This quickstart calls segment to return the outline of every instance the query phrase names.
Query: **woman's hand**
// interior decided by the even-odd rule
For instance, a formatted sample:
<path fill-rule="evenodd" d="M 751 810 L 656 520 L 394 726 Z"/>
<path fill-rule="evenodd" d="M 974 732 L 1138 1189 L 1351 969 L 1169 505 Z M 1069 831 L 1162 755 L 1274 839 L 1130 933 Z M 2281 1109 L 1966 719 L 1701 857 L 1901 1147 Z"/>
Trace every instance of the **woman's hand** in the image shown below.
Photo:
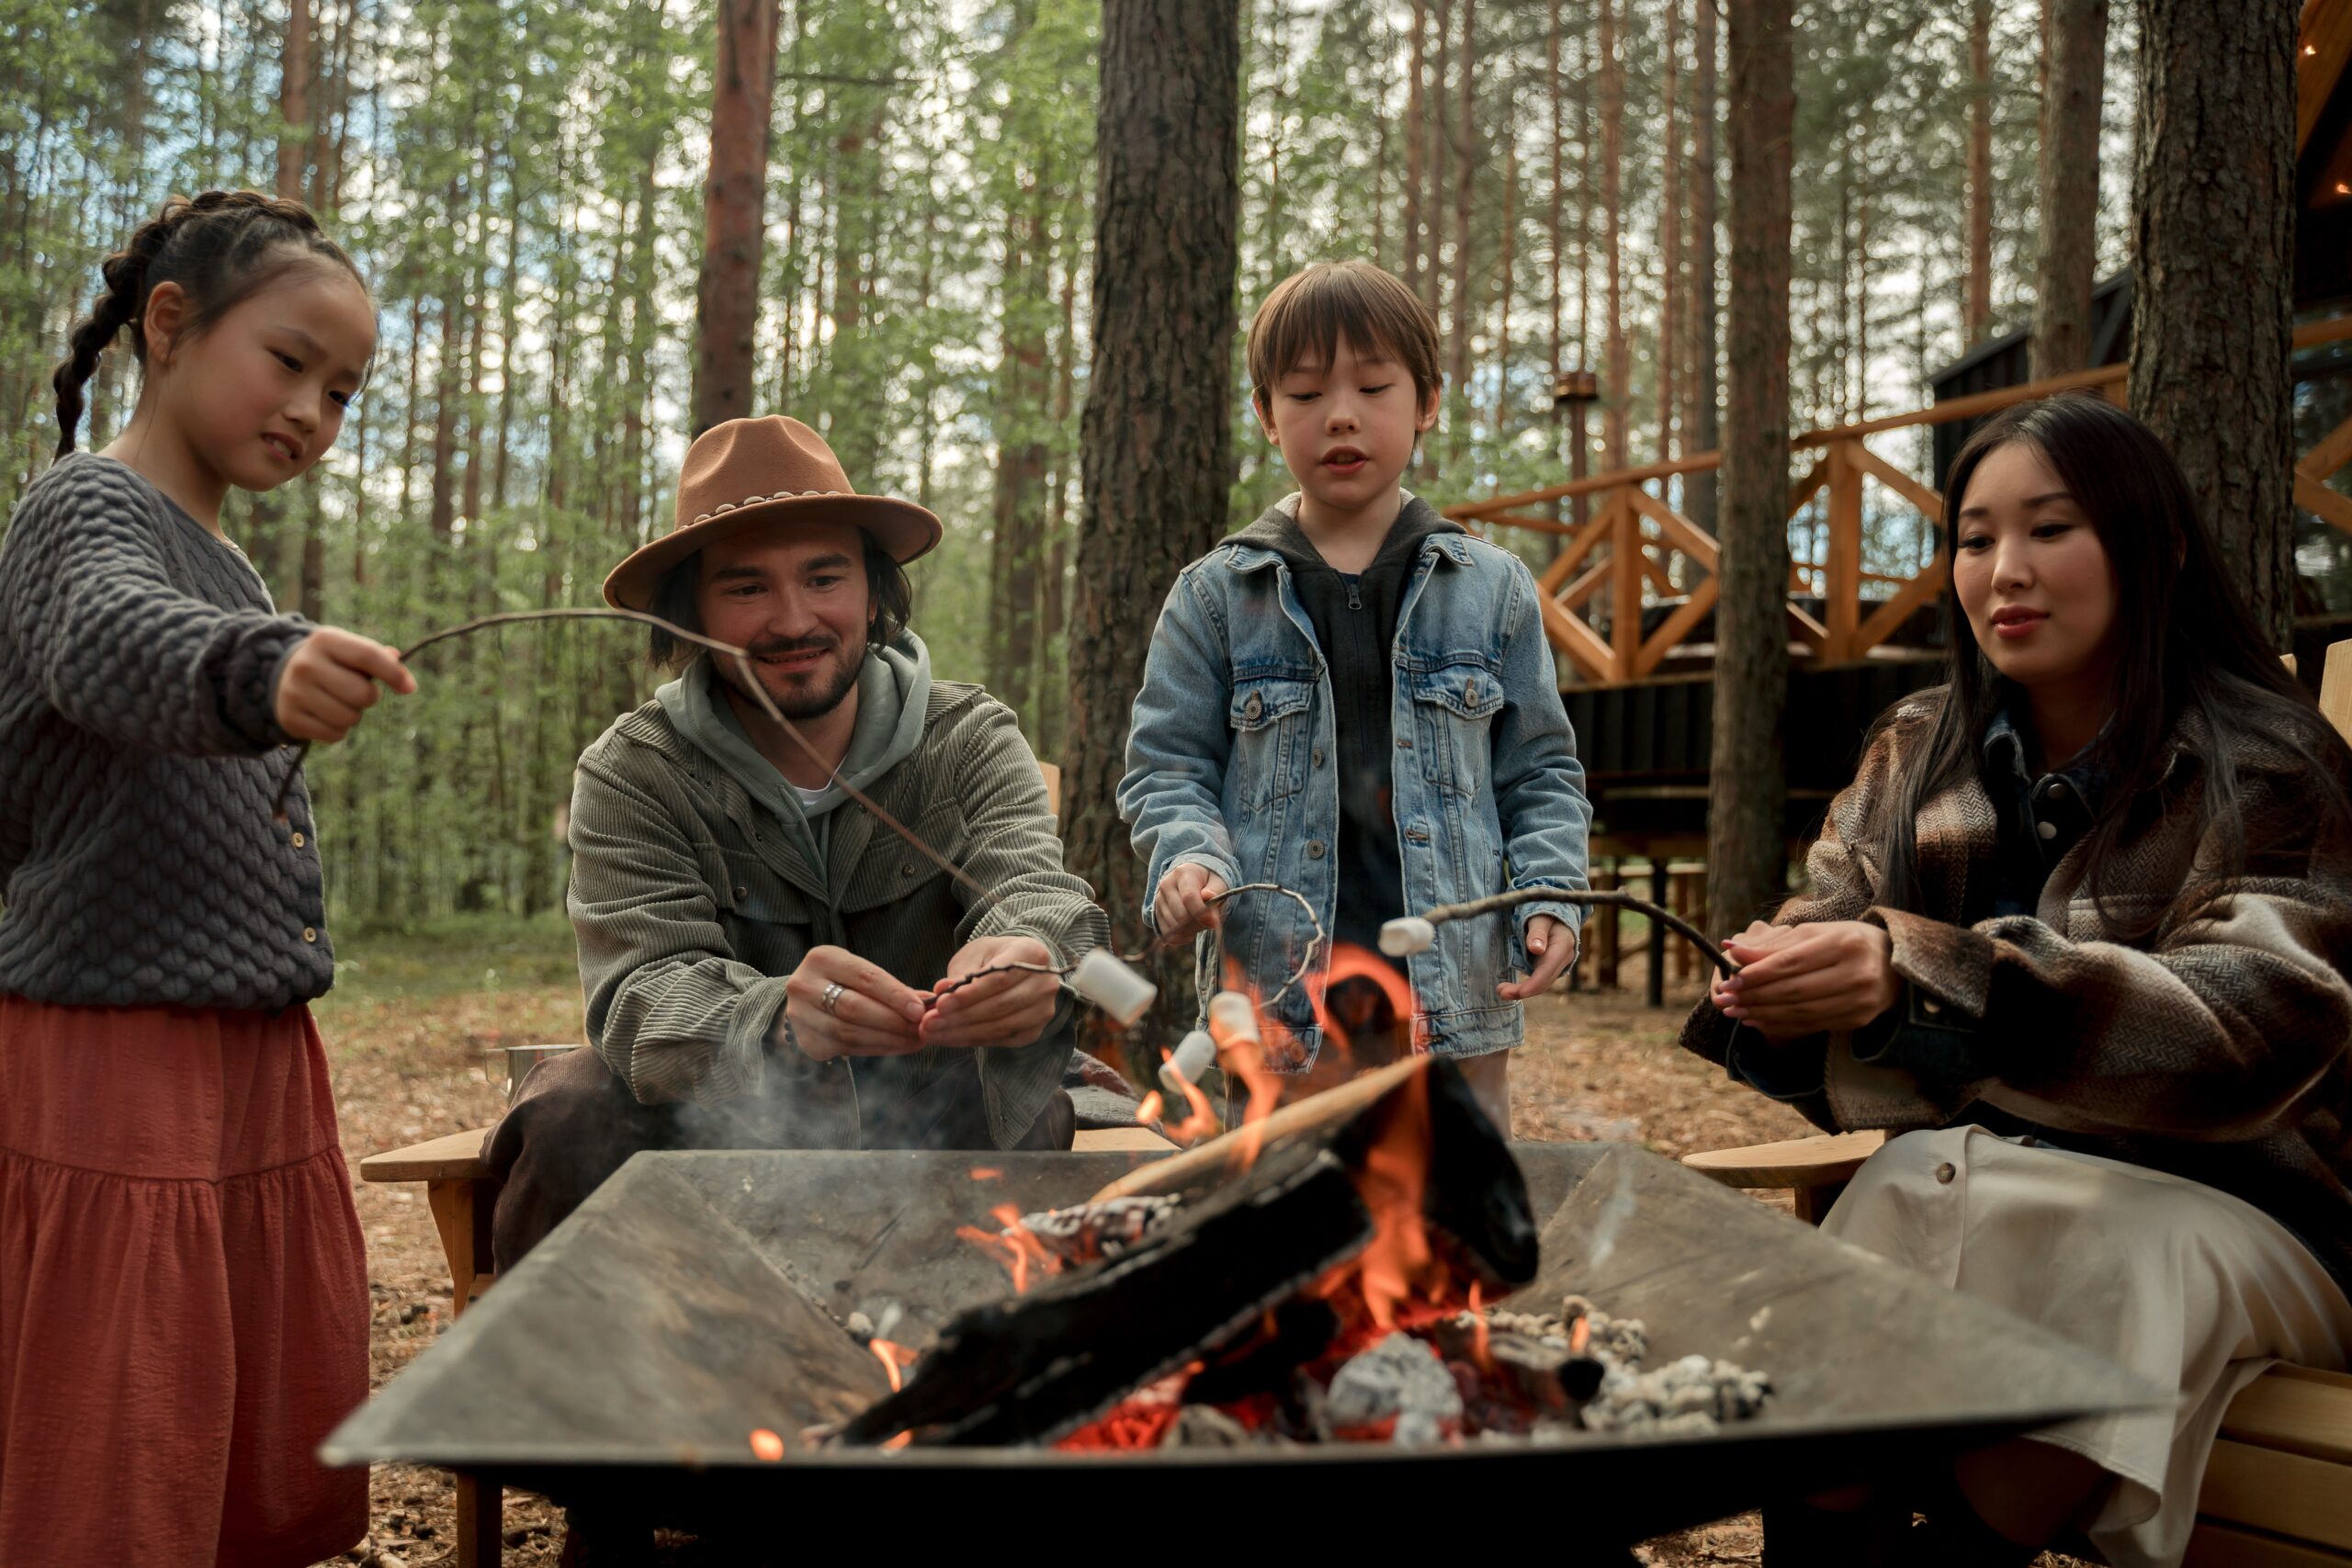
<path fill-rule="evenodd" d="M 1773 1042 L 1782 1042 L 1819 1032 L 1861 1028 L 1885 1012 L 1899 998 L 1901 982 L 1891 964 L 1891 940 L 1884 929 L 1860 921 L 1832 921 L 1781 927 L 1753 926 L 1725 945 L 1726 953 L 1743 966 L 1736 976 L 1713 981 L 1709 1000 L 1728 1017 L 1742 1021 Z"/>
<path fill-rule="evenodd" d="M 948 991 L 944 983 L 920 1027 L 922 1044 L 956 1047 L 1018 1047 L 1036 1040 L 1049 1025 L 1058 1005 L 1061 981 L 1056 974 L 1012 970 L 987 975 Z M 976 939 L 950 959 L 947 982 L 999 964 L 1017 963 L 1051 966 L 1054 957 L 1043 942 L 1032 937 L 1011 935 Z"/>
<path fill-rule="evenodd" d="M 301 639 L 281 667 L 273 701 L 274 715 L 280 728 L 296 741 L 334 742 L 344 739 L 379 697 L 377 681 L 403 694 L 415 691 L 415 680 L 393 649 L 339 628 L 320 626 Z"/>
<path fill-rule="evenodd" d="M 1554 916 L 1539 915 L 1530 919 L 1526 940 L 1530 974 L 1521 982 L 1506 982 L 1498 987 L 1498 995 L 1506 1001 L 1521 1001 L 1544 993 L 1554 985 L 1574 959 L 1579 948 L 1575 931 Z"/>
<path fill-rule="evenodd" d="M 838 946 L 818 946 L 809 950 L 787 981 L 784 1017 L 790 1027 L 790 1037 L 803 1055 L 820 1063 L 842 1056 L 882 1056 L 911 1054 L 924 1044 L 918 1028 L 931 998 L 902 983 L 878 966 Z M 836 986 L 831 1008 L 825 1006 L 828 989 Z"/>

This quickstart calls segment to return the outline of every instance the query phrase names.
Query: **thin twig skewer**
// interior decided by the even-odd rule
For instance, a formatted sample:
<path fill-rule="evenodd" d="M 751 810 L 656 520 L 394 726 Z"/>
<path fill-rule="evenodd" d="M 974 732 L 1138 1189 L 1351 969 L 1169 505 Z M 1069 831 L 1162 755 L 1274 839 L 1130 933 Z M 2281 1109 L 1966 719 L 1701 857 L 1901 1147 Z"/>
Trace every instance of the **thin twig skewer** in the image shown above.
<path fill-rule="evenodd" d="M 1381 933 L 1381 949 L 1394 957 L 1426 951 L 1434 938 L 1434 928 L 1455 920 L 1504 911 L 1532 903 L 1566 903 L 1588 907 L 1610 906 L 1636 911 L 1669 929 L 1699 948 L 1726 978 L 1737 973 L 1738 965 L 1713 942 L 1682 918 L 1652 902 L 1621 890 L 1576 889 L 1541 886 L 1519 888 L 1478 899 L 1430 908 L 1419 916 L 1387 921 Z"/>

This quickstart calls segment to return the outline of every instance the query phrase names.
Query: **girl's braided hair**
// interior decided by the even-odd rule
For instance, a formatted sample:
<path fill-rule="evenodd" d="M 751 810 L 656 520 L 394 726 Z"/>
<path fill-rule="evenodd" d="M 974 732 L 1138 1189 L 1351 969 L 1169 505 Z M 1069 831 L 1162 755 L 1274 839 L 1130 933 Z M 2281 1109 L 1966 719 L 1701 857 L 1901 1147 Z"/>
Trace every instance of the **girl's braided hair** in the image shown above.
<path fill-rule="evenodd" d="M 76 430 L 85 409 L 84 385 L 95 372 L 103 353 L 127 326 L 135 359 L 145 363 L 144 319 L 150 295 L 157 284 L 174 282 L 185 291 L 190 308 L 180 335 L 190 338 L 207 330 L 224 313 L 298 266 L 322 263 L 341 268 L 366 287 L 349 255 L 323 233 L 311 210 L 300 202 L 250 190 L 211 190 L 191 198 L 175 195 L 100 266 L 106 289 L 69 333 L 69 353 L 52 375 L 61 434 L 57 456 L 74 450 Z"/>

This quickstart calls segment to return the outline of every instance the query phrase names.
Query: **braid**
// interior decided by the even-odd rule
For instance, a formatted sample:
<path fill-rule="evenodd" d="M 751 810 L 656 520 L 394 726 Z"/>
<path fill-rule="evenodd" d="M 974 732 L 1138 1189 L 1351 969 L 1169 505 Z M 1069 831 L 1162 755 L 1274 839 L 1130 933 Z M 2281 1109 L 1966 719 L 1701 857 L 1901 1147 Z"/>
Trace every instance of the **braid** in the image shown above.
<path fill-rule="evenodd" d="M 251 190 L 209 190 L 191 197 L 174 196 L 100 266 L 106 290 L 68 333 L 68 355 L 51 375 L 61 434 L 55 455 L 62 457 L 74 450 L 75 433 L 85 410 L 84 386 L 96 372 L 102 355 L 127 326 L 134 357 L 144 364 L 147 349 L 143 328 L 147 301 L 156 283 L 178 283 L 189 296 L 191 311 L 181 332 L 192 335 L 304 256 L 314 256 L 336 265 L 364 285 L 348 255 L 323 233 L 313 214 L 302 203 Z M 268 265 L 268 253 L 288 252 L 278 265 Z"/>

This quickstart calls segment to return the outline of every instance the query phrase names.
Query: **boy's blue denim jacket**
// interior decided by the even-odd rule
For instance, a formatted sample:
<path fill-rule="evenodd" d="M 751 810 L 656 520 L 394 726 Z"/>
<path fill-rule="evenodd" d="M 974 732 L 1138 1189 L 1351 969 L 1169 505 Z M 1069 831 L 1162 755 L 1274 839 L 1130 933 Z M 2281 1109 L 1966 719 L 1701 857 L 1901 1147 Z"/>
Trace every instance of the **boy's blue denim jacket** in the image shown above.
<path fill-rule="evenodd" d="M 1136 704 L 1118 807 L 1148 865 L 1143 918 L 1151 923 L 1151 896 L 1171 866 L 1197 863 L 1233 886 L 1270 880 L 1305 895 L 1328 931 L 1334 922 L 1340 815 L 1332 696 L 1325 662 L 1285 564 L 1272 550 L 1230 539 L 1185 569 L 1164 604 Z M 1404 591 L 1393 648 L 1393 807 L 1410 912 L 1535 884 L 1586 887 L 1590 809 L 1529 570 L 1514 554 L 1465 534 L 1444 533 L 1426 540 Z M 1580 907 L 1542 901 L 1502 916 L 1444 924 L 1432 952 L 1409 958 L 1409 979 L 1419 1006 L 1415 1042 L 1441 1055 L 1471 1057 L 1513 1047 L 1523 1039 L 1522 1006 L 1498 998 L 1498 985 L 1523 975 L 1526 923 L 1541 913 L 1580 926 Z M 1313 931 L 1295 901 L 1247 895 L 1223 906 L 1224 949 L 1264 997 L 1295 969 Z M 1309 999 L 1295 988 L 1270 1011 L 1269 1066 L 1301 1071 L 1320 1045 Z M 1201 960 L 1204 1001 L 1216 982 L 1205 937 Z"/>

